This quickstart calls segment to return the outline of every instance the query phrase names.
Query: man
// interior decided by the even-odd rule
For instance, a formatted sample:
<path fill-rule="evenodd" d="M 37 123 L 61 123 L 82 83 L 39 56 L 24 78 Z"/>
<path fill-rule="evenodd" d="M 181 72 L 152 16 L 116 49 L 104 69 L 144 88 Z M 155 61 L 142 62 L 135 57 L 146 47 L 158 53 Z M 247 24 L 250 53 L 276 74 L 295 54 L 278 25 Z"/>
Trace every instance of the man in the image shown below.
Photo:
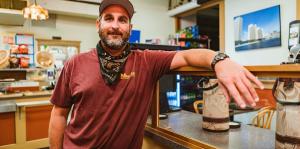
<path fill-rule="evenodd" d="M 253 82 L 262 88 L 264 86 L 253 75 L 244 68 L 232 61 L 223 54 L 218 54 L 212 51 L 204 49 L 196 49 L 177 52 L 155 51 L 131 51 L 128 44 L 128 40 L 132 26 L 130 22 L 134 12 L 132 4 L 127 0 L 104 0 L 99 7 L 99 18 L 96 22 L 100 40 L 95 49 L 78 55 L 69 60 L 65 65 L 62 71 L 51 99 L 51 101 L 54 105 L 51 115 L 49 130 L 50 147 L 54 149 L 59 148 L 68 148 L 72 149 L 81 148 L 102 148 L 115 149 L 126 148 L 130 149 L 141 148 L 143 137 L 143 133 L 155 85 L 159 78 L 167 72 L 173 69 L 184 66 L 212 67 L 215 71 L 220 85 L 228 101 L 231 95 L 241 107 L 245 107 L 247 103 L 255 107 L 255 101 L 258 101 L 258 97 L 251 83 Z M 69 124 L 67 124 L 67 118 L 71 105 L 74 105 Z"/>

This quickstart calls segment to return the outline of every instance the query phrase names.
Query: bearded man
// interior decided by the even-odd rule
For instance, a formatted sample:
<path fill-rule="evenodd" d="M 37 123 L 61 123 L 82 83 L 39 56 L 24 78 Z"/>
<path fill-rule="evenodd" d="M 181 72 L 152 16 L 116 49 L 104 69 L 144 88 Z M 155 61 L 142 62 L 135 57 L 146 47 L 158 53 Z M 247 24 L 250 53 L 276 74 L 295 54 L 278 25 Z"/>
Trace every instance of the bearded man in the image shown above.
<path fill-rule="evenodd" d="M 49 131 L 50 148 L 55 149 L 68 148 L 66 149 L 89 148 L 120 149 L 139 149 L 142 145 L 144 130 L 149 109 L 156 83 L 162 75 L 174 69 L 185 66 L 208 67 L 214 70 L 226 97 L 229 101 L 231 95 L 239 106 L 244 107 L 248 104 L 254 106 L 256 101 L 258 101 L 258 97 L 251 83 L 251 81 L 262 88 L 263 86 L 251 73 L 241 66 L 229 59 L 227 55 L 221 53 L 217 53 L 206 49 L 194 49 L 182 51 L 153 51 L 147 50 L 143 51 L 137 50 L 131 51 L 128 40 L 132 27 L 131 20 L 134 13 L 134 8 L 130 1 L 126 0 L 103 0 L 99 8 L 99 17 L 96 22 L 96 26 L 100 37 L 100 41 L 95 48 L 86 53 L 82 53 L 72 58 L 65 64 L 57 83 L 53 94 L 51 100 L 54 106 L 51 115 Z M 69 123 L 67 125 L 67 118 L 72 105 L 73 107 Z"/>

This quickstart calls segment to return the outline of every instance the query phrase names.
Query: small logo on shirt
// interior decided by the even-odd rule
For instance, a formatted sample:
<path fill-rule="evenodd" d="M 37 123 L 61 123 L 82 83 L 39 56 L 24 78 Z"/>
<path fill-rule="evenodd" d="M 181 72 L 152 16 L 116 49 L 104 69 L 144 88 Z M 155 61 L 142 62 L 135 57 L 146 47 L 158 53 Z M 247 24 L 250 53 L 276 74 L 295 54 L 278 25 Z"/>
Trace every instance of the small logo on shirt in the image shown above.
<path fill-rule="evenodd" d="M 121 74 L 120 79 L 123 80 L 128 80 L 132 77 L 135 77 L 135 72 L 131 72 L 130 74 L 122 73 Z"/>

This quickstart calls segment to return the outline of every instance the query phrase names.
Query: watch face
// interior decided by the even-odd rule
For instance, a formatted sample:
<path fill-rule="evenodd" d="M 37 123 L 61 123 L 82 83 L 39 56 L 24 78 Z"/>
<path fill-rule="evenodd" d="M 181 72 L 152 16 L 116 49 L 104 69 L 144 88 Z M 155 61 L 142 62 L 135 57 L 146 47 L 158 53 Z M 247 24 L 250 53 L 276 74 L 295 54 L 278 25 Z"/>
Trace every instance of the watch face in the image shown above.
<path fill-rule="evenodd" d="M 217 55 L 217 58 L 220 60 L 222 60 L 228 57 L 226 54 L 220 53 Z"/>
<path fill-rule="evenodd" d="M 223 59 L 229 58 L 229 56 L 223 53 L 218 53 L 214 58 L 211 64 L 211 68 L 214 70 L 215 65 L 220 61 L 225 60 Z"/>

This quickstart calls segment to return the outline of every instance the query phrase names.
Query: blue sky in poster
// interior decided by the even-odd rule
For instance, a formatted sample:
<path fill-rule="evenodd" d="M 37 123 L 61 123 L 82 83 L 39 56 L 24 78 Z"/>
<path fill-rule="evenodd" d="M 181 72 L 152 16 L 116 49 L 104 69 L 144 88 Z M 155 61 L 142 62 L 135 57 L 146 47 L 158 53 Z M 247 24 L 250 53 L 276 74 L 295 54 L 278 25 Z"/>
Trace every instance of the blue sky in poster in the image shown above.
<path fill-rule="evenodd" d="M 276 6 L 275 6 L 257 11 L 239 16 L 235 17 L 234 19 L 238 17 L 242 17 L 243 19 L 243 35 L 242 40 L 243 40 L 247 39 L 248 25 L 252 24 L 256 24 L 258 28 L 259 27 L 262 28 L 264 33 L 270 33 L 274 31 L 280 32 L 280 6 L 278 5 Z"/>

